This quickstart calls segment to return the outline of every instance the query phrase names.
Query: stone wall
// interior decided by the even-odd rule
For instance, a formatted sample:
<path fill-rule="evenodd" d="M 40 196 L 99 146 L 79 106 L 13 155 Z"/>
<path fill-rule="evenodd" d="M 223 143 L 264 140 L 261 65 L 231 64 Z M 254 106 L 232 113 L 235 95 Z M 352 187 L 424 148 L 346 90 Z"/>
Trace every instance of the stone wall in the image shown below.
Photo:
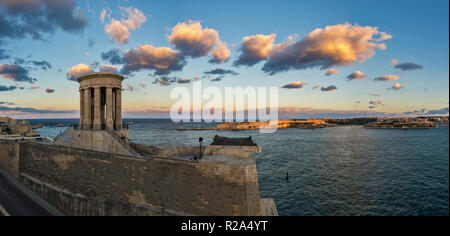
<path fill-rule="evenodd" d="M 78 148 L 98 151 L 105 152 L 116 153 L 124 155 L 136 155 L 136 153 L 131 148 L 131 147 L 124 143 L 119 141 L 107 132 L 105 131 L 69 130 L 66 134 L 58 138 L 55 143 L 59 145 L 68 146 Z"/>
<path fill-rule="evenodd" d="M 20 174 L 20 181 L 28 188 L 37 194 L 44 197 L 47 202 L 51 202 L 55 207 L 68 216 L 171 216 L 182 215 L 181 213 L 177 212 L 166 211 L 162 208 L 153 207 L 147 204 L 136 204 L 125 202 L 120 202 L 109 200 L 105 200 L 101 201 L 94 198 L 87 197 L 80 194 L 75 194 L 71 192 L 40 181 L 26 174 Z"/>
<path fill-rule="evenodd" d="M 100 209 L 103 203 L 111 201 L 118 203 L 138 204 L 159 209 L 163 212 L 176 212 L 183 215 L 259 215 L 261 211 L 256 166 L 253 158 L 244 158 L 224 156 L 214 156 L 206 157 L 199 161 L 194 161 L 166 158 L 140 158 L 108 153 L 83 150 L 75 148 L 28 142 L 21 144 L 19 170 L 21 174 L 25 174 L 59 189 L 67 190 L 76 195 L 81 195 L 85 198 L 94 198 L 102 204 L 96 203 L 90 206 Z M 43 197 L 51 204 L 57 207 L 63 200 Z M 40 193 L 49 196 L 48 192 Z M 97 209 L 96 212 L 106 212 Z"/>
<path fill-rule="evenodd" d="M 0 139 L 0 166 L 5 169 L 9 172 L 16 177 L 20 176 L 19 175 L 19 157 L 20 143 L 12 141 L 4 140 Z"/>

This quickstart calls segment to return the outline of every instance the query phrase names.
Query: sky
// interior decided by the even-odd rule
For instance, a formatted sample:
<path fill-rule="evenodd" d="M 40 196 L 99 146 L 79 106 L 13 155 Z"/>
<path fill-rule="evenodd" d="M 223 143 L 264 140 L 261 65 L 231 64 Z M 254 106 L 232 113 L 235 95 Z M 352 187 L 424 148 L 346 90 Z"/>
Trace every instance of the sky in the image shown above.
<path fill-rule="evenodd" d="M 168 117 L 168 111 L 175 100 L 170 99 L 171 90 L 180 85 L 192 90 L 193 81 L 201 81 L 203 87 L 214 86 L 222 90 L 227 87 L 278 87 L 280 117 L 298 118 L 331 116 L 336 117 L 426 115 L 448 115 L 449 95 L 449 2 L 445 0 L 421 1 L 337 1 L 333 0 L 305 1 L 241 1 L 172 0 L 160 1 L 18 0 L 0 0 L 0 116 L 10 116 L 16 118 L 49 118 L 78 117 L 79 101 L 77 77 L 92 72 L 101 71 L 119 73 L 125 76 L 123 102 L 124 117 L 137 118 L 151 118 Z"/>

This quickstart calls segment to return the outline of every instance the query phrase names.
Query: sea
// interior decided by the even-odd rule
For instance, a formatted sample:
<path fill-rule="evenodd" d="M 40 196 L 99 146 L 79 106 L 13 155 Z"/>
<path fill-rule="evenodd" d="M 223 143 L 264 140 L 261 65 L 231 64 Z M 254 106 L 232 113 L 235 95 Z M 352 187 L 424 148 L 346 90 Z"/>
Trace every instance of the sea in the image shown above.
<path fill-rule="evenodd" d="M 281 129 L 271 134 L 261 134 L 258 130 L 236 131 L 218 131 L 214 130 L 194 131 L 177 131 L 177 127 L 208 127 L 217 125 L 213 123 L 174 123 L 170 120 L 158 119 L 130 119 L 125 121 L 135 123 L 129 126 L 132 142 L 143 144 L 164 146 L 183 145 L 199 145 L 199 137 L 203 137 L 205 145 L 211 143 L 215 135 L 230 137 L 251 137 L 262 148 L 262 152 L 255 157 L 259 179 L 260 194 L 262 198 L 274 198 L 280 216 L 384 216 L 449 215 L 449 127 L 418 130 L 368 129 L 358 126 L 331 127 L 320 129 Z M 63 119 L 55 120 L 29 120 L 33 124 L 44 124 L 38 131 L 42 136 L 54 137 L 66 128 L 53 125 L 75 123 L 79 120 Z"/>

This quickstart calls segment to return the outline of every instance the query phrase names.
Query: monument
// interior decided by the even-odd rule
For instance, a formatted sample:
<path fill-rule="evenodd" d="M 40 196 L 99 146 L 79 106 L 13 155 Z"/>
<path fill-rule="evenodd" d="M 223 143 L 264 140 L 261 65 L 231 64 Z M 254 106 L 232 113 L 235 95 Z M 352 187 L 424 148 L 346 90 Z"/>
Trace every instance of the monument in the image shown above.
<path fill-rule="evenodd" d="M 100 72 L 101 73 L 92 73 L 78 78 L 78 82 L 80 83 L 80 128 L 84 130 L 98 130 L 113 129 L 119 131 L 122 129 L 122 86 L 121 84 L 124 78 L 123 76 L 116 74 Z"/>
<path fill-rule="evenodd" d="M 67 130 L 59 136 L 55 138 L 54 142 L 60 145 L 86 149 L 104 152 L 110 152 L 128 155 L 139 155 L 130 145 L 129 137 L 130 135 L 129 131 L 122 123 L 122 82 L 125 78 L 118 74 L 102 72 L 97 72 L 85 75 L 78 78 L 80 99 L 80 119 L 78 127 L 73 127 Z"/>

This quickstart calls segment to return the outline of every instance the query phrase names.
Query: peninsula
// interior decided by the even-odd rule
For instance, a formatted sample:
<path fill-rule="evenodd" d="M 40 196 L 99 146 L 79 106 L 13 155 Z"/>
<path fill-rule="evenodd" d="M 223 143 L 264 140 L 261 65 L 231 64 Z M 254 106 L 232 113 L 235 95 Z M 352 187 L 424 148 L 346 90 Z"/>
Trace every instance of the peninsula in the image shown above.
<path fill-rule="evenodd" d="M 291 128 L 310 129 L 343 126 L 362 126 L 365 128 L 378 128 L 382 129 L 397 128 L 423 129 L 430 128 L 435 128 L 441 126 L 448 126 L 448 116 L 431 116 L 429 117 L 402 117 L 398 118 L 382 117 L 345 118 L 343 119 L 323 118 L 307 119 L 279 119 L 277 127 L 279 129 Z M 260 121 L 254 121 L 252 122 L 226 122 L 218 124 L 214 127 L 179 127 L 177 131 L 196 131 L 207 130 L 230 131 L 252 130 L 256 130 L 269 125 L 269 121 L 264 122 Z"/>

